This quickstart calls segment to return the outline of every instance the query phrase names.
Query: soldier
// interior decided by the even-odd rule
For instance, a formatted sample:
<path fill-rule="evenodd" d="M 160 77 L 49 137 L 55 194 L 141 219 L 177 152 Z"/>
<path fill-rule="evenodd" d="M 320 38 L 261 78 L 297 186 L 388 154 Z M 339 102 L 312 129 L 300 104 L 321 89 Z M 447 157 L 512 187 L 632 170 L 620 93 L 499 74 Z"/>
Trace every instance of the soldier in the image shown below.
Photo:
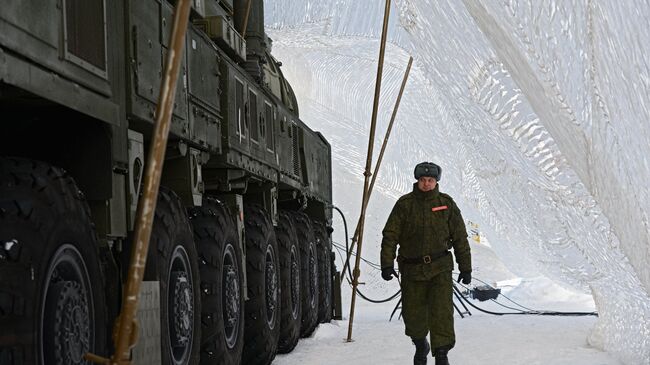
<path fill-rule="evenodd" d="M 406 335 L 410 336 L 416 347 L 414 364 L 426 364 L 428 352 L 432 349 L 436 365 L 448 365 L 447 352 L 456 345 L 453 323 L 452 280 L 453 260 L 449 250 L 453 248 L 459 271 L 458 281 L 468 285 L 471 280 L 471 256 L 465 225 L 459 209 L 449 195 L 439 192 L 438 185 L 441 175 L 441 168 L 432 162 L 422 162 L 415 166 L 414 175 L 417 182 L 413 184 L 413 191 L 399 198 L 390 214 L 384 229 L 381 250 L 382 279 L 391 280 L 393 276 L 397 277 L 394 267 L 397 246 L 399 245 L 399 254 L 397 258 L 401 276 L 402 308 Z M 430 347 L 426 337 L 430 332 Z"/>

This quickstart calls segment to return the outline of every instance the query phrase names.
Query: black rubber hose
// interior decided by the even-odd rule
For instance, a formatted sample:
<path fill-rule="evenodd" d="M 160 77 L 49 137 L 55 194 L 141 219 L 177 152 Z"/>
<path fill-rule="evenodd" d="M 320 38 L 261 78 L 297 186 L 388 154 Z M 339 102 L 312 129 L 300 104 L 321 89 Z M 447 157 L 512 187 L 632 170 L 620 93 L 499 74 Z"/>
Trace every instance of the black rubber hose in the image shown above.
<path fill-rule="evenodd" d="M 361 298 L 362 297 L 365 300 L 371 303 L 376 303 L 376 304 L 388 302 L 394 299 L 401 294 L 401 290 L 398 290 L 395 294 L 388 298 L 380 300 L 374 300 L 367 297 L 360 292 L 358 288 L 357 291 L 357 292 Z"/>
<path fill-rule="evenodd" d="M 337 211 L 338 211 L 343 221 L 344 227 L 345 236 L 346 258 L 344 264 L 345 267 L 347 267 L 349 279 L 352 280 L 352 273 L 350 268 L 349 261 L 351 256 L 351 252 L 348 243 L 349 239 L 346 219 L 342 211 L 337 207 L 333 205 L 332 204 L 332 208 L 333 208 Z"/>
<path fill-rule="evenodd" d="M 336 206 L 332 205 L 332 209 L 333 208 L 338 211 L 342 218 L 344 225 L 345 236 L 346 258 L 346 264 L 350 281 L 353 277 L 349 263 L 350 258 L 352 254 L 350 251 L 348 243 L 349 239 L 346 219 L 342 211 Z M 377 300 L 371 299 L 367 297 L 357 288 L 356 291 L 359 296 L 365 300 L 371 303 L 377 303 L 375 304 L 384 303 L 392 300 L 401 294 L 401 289 L 391 296 L 385 299 Z"/>

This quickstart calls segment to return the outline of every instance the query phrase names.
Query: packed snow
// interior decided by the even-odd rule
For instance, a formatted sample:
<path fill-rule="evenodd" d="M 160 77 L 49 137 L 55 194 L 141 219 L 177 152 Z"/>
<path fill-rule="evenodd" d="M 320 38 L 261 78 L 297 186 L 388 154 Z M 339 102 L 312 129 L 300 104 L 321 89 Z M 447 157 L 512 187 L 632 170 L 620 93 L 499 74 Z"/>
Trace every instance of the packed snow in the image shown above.
<path fill-rule="evenodd" d="M 586 334 L 596 322 L 596 317 L 511 315 L 497 316 L 486 314 L 468 306 L 471 315 L 464 314 L 464 319 L 455 313 L 457 344 L 449 354 L 450 364 L 515 365 L 555 364 L 562 365 L 615 365 L 622 364 L 611 355 L 588 344 Z M 389 318 L 399 299 L 383 304 L 371 304 L 358 298 L 353 327 L 353 342 L 347 342 L 349 312 L 345 313 L 345 320 L 334 321 L 330 324 L 321 324 L 310 338 L 302 339 L 295 350 L 289 354 L 277 356 L 274 364 L 284 365 L 313 364 L 353 364 L 357 365 L 402 364 L 412 363 L 414 347 L 404 333 L 404 326 L 397 313 L 389 323 Z M 538 310 L 577 311 L 594 311 L 594 304 L 590 295 L 572 293 L 541 277 L 528 279 L 504 280 L 497 285 L 512 302 L 500 297 L 497 302 L 515 309 L 520 309 L 519 305 Z M 496 312 L 516 312 L 489 301 L 484 302 L 472 301 L 479 308 Z M 344 284 L 347 298 L 345 308 L 349 310 L 349 285 Z M 463 307 L 456 301 L 460 310 L 464 311 Z M 479 252 L 479 259 L 485 259 Z"/>
<path fill-rule="evenodd" d="M 555 299 L 563 310 L 573 306 L 590 310 L 585 302 L 564 292 L 588 295 L 600 317 L 490 317 L 477 314 L 457 322 L 459 342 L 450 359 L 455 363 L 518 363 L 625 364 L 650 364 L 650 218 L 650 186 L 645 182 L 650 176 L 650 44 L 646 30 L 650 2 L 578 1 L 393 0 L 375 149 L 379 149 L 409 56 L 413 56 L 414 64 L 368 212 L 362 256 L 377 262 L 381 229 L 396 198 L 411 190 L 413 165 L 430 160 L 443 166 L 441 189 L 454 197 L 467 220 L 476 223 L 491 247 L 476 246 L 477 258 L 484 254 L 498 258 L 482 266 L 484 281 L 524 280 L 510 290 L 527 304 L 542 307 Z M 351 232 L 358 220 L 384 5 L 384 1 L 332 0 L 270 0 L 265 3 L 265 17 L 275 56 L 283 62 L 283 71 L 296 91 L 302 120 L 325 135 L 332 145 L 335 204 L 346 213 Z M 376 363 L 404 363 L 413 352 L 399 322 L 386 323 L 392 304 L 365 307 L 360 302 L 356 319 L 357 341 L 349 345 L 341 342 L 347 331 L 345 321 L 320 327 L 313 340 L 302 341 L 294 354 L 277 358 L 279 363 L 311 363 L 369 361 Z M 363 290 L 376 297 L 387 296 L 396 286 L 383 283 L 370 267 L 362 267 Z M 334 217 L 335 241 L 344 242 L 341 219 Z M 555 286 L 546 288 L 545 280 L 553 280 Z"/>
<path fill-rule="evenodd" d="M 482 315 L 475 315 L 467 319 L 457 320 L 456 332 L 459 339 L 456 346 L 449 354 L 449 360 L 452 365 L 464 364 L 501 365 L 505 364 L 518 365 L 614 365 L 620 363 L 609 355 L 588 345 L 583 334 L 594 324 L 595 320 L 590 318 L 576 318 L 568 320 L 562 318 L 548 317 L 533 319 L 521 317 L 494 317 Z M 394 321 L 389 323 L 384 317 L 370 318 L 361 316 L 355 326 L 355 334 L 354 342 L 346 343 L 347 323 L 340 321 L 321 326 L 313 337 L 301 340 L 297 348 L 290 354 L 277 356 L 274 364 L 284 365 L 313 364 L 353 364 L 357 365 L 404 364 L 412 363 L 414 348 L 409 339 L 403 335 L 403 323 Z M 433 359 L 429 357 L 429 363 L 433 364 Z"/>

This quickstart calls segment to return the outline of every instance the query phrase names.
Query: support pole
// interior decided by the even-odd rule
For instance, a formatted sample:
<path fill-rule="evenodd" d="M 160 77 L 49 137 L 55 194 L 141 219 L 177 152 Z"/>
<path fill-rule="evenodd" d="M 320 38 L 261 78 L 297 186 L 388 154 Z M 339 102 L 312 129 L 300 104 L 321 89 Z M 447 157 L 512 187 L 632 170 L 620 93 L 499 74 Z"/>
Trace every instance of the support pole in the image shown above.
<path fill-rule="evenodd" d="M 465 310 L 465 313 L 469 314 L 470 316 L 472 315 L 462 299 L 462 294 L 455 284 L 451 284 L 453 285 L 454 294 L 457 299 L 461 304 Z M 460 315 L 463 317 L 462 313 L 457 309 Z"/>
<path fill-rule="evenodd" d="M 160 90 L 153 136 L 148 157 L 144 181 L 143 195 L 139 202 L 134 240 L 126 285 L 124 291 L 121 314 L 116 320 L 113 337 L 115 345 L 115 354 L 108 360 L 92 354 L 86 354 L 84 358 L 95 362 L 113 365 L 125 365 L 130 364 L 130 351 L 137 341 L 137 321 L 135 317 L 138 305 L 138 297 L 146 263 L 147 255 L 153 220 L 168 137 L 178 76 L 184 49 L 184 41 L 189 19 L 191 0 L 179 0 L 176 6 L 169 53 L 167 58 L 165 72 Z"/>
<path fill-rule="evenodd" d="M 380 94 L 387 32 L 391 0 L 386 0 L 380 48 L 373 106 L 368 146 L 366 165 L 364 173 L 364 186 L 360 218 L 359 239 L 355 267 L 353 274 L 352 285 L 353 285 L 347 342 L 352 342 L 352 333 L 357 286 L 360 274 L 359 270 L 363 237 L 363 231 L 368 197 L 369 179 L 371 174 L 370 170 L 372 163 L 372 159 L 374 143 L 374 139 Z"/>
<path fill-rule="evenodd" d="M 396 100 L 388 127 L 386 131 L 385 136 L 372 177 L 368 193 L 367 200 L 369 200 L 373 190 L 374 186 L 383 157 L 392 129 L 403 94 L 410 72 L 413 60 L 410 56 L 408 63 L 403 79 L 398 96 Z M 347 253 L 345 262 L 342 271 L 344 275 L 349 264 L 349 259 L 359 235 L 359 230 L 361 223 L 361 217 L 360 217 L 353 236 L 349 250 Z"/>

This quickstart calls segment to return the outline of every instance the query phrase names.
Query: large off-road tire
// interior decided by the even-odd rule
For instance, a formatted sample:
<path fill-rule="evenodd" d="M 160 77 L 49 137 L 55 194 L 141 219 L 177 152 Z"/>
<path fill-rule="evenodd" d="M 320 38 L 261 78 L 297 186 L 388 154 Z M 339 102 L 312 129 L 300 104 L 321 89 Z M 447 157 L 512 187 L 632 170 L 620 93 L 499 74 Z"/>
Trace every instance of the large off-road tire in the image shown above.
<path fill-rule="evenodd" d="M 292 351 L 297 344 L 300 337 L 301 318 L 302 314 L 301 299 L 301 281 L 300 274 L 301 270 L 300 251 L 292 218 L 287 211 L 280 211 L 279 216 L 278 225 L 275 230 L 280 253 L 281 303 L 282 310 L 281 321 L 281 328 L 278 349 L 278 353 L 287 353 Z"/>
<path fill-rule="evenodd" d="M 272 223 L 264 209 L 257 205 L 247 205 L 244 210 L 245 221 L 247 280 L 248 299 L 245 306 L 245 339 L 242 363 L 247 365 L 270 364 L 274 358 L 276 354 L 280 329 L 281 303 L 280 296 L 280 273 L 279 252 Z"/>
<path fill-rule="evenodd" d="M 21 159 L 1 158 L 0 163 L 0 364 L 72 364 L 81 362 L 81 356 L 88 351 L 107 357 L 107 325 L 103 275 L 100 263 L 96 236 L 86 201 L 74 181 L 64 170 L 39 162 Z"/>
<path fill-rule="evenodd" d="M 187 214 L 178 196 L 173 191 L 160 187 L 151 235 L 145 280 L 159 281 L 161 317 L 161 351 L 162 365 L 196 364 L 199 360 L 199 345 L 201 324 L 200 317 L 201 310 L 199 280 L 198 259 Z"/>
<path fill-rule="evenodd" d="M 318 322 L 325 323 L 331 322 L 332 316 L 332 283 L 331 240 L 324 224 L 321 222 L 313 221 L 314 235 L 317 243 L 318 251 L 318 261 L 319 265 L 318 269 L 319 283 L 319 301 Z"/>
<path fill-rule="evenodd" d="M 301 254 L 301 284 L 302 308 L 301 331 L 301 337 L 306 337 L 310 336 L 318 325 L 319 291 L 318 287 L 319 283 L 318 278 L 318 247 L 313 232 L 311 221 L 306 214 L 299 212 L 292 212 L 295 227 Z"/>
<path fill-rule="evenodd" d="M 244 297 L 243 289 L 244 269 L 242 265 L 242 254 L 237 235 L 235 223 L 229 210 L 225 205 L 214 199 L 204 197 L 202 207 L 190 208 L 189 214 L 192 225 L 200 263 L 201 312 L 202 336 L 200 358 L 200 364 L 239 365 L 241 360 L 244 338 Z"/>

